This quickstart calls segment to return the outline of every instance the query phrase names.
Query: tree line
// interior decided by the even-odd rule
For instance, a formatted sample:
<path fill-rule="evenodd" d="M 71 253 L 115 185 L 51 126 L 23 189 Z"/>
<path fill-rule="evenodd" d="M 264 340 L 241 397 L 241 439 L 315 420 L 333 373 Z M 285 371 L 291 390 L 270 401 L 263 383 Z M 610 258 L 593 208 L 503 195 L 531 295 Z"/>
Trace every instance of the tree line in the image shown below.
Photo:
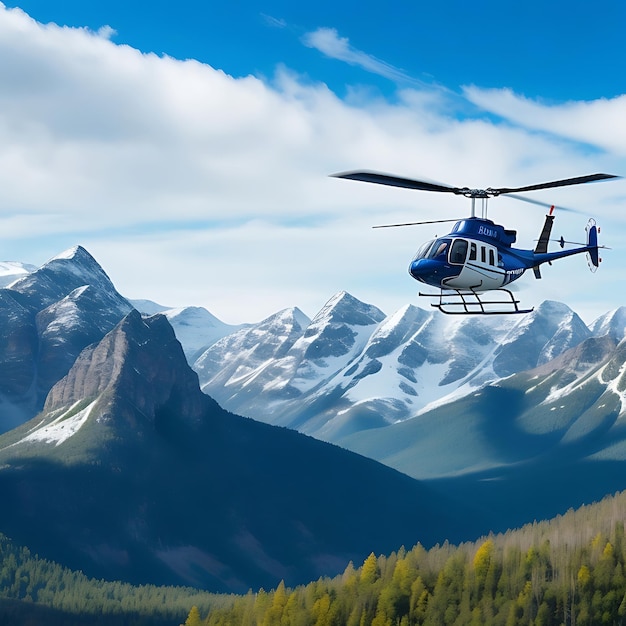
<path fill-rule="evenodd" d="M 144 624 L 157 625 L 179 624 L 188 613 L 190 605 L 197 605 L 204 613 L 229 601 L 229 597 L 187 587 L 170 587 L 150 585 L 135 586 L 117 581 L 111 582 L 89 578 L 84 573 L 71 570 L 51 561 L 40 558 L 27 548 L 14 545 L 7 537 L 0 533 L 0 623 L 14 624 L 45 624 L 53 626 L 57 624 L 107 624 L 140 626 Z"/>
<path fill-rule="evenodd" d="M 388 556 L 370 554 L 358 568 L 351 563 L 340 576 L 320 580 L 290 590 L 281 582 L 275 590 L 254 592 L 234 598 L 231 606 L 213 607 L 207 614 L 193 606 L 184 626 L 261 625 L 325 626 L 338 625 L 356 626 L 463 625 L 545 625 L 626 624 L 626 542 L 624 538 L 624 521 L 626 517 L 626 494 L 620 494 L 550 521 L 530 524 L 519 530 L 484 537 L 480 541 L 453 546 L 446 543 L 427 550 L 419 544 L 409 550 L 402 549 Z"/>

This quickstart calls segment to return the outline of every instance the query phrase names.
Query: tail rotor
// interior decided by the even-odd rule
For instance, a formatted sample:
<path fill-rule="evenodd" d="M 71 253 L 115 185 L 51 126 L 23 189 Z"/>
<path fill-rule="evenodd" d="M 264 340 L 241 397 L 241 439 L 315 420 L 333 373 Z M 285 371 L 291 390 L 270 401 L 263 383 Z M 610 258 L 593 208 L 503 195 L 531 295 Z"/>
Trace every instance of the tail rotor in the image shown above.
<path fill-rule="evenodd" d="M 598 237 L 598 228 L 596 222 L 593 218 L 590 218 L 586 227 L 587 239 L 587 255 L 588 265 L 591 271 L 595 273 L 599 266 L 600 260 L 599 256 Z"/>

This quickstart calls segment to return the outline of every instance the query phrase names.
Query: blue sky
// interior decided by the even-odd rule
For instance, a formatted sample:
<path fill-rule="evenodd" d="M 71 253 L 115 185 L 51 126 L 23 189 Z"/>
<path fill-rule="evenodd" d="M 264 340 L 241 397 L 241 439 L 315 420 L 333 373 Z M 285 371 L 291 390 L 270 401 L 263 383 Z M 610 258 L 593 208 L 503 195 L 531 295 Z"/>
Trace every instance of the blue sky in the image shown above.
<path fill-rule="evenodd" d="M 466 214 L 462 201 L 326 178 L 330 172 L 364 167 L 463 186 L 514 186 L 598 172 L 626 175 L 625 3 L 618 1 L 551 3 L 541 2 L 335 3 L 249 2 L 51 2 L 25 0 L 0 5 L 0 183 L 4 192 L 0 204 L 0 258 L 39 264 L 72 245 L 82 244 L 98 259 L 124 295 L 174 306 L 202 305 L 226 322 L 254 321 L 285 307 L 298 306 L 312 316 L 335 291 L 344 289 L 390 313 L 407 302 L 428 306 L 416 298 L 418 286 L 406 274 L 407 263 L 420 242 L 440 233 L 415 229 L 381 233 L 370 229 L 371 224 Z M 625 182 L 621 181 L 533 196 L 593 215 L 605 228 L 606 243 L 613 248 L 597 276 L 586 275 L 583 258 L 567 260 L 546 271 L 541 282 L 524 276 L 520 297 L 531 306 L 548 297 L 564 301 L 588 320 L 625 302 L 620 284 L 626 257 L 620 246 L 624 223 Z M 519 231 L 519 245 L 530 248 L 542 222 L 542 211 L 504 199 L 493 218 Z M 587 217 L 564 213 L 556 222 L 570 240 L 583 230 Z"/>
<path fill-rule="evenodd" d="M 105 2 L 27 0 L 4 3 L 9 7 L 20 7 L 37 20 L 97 30 L 106 24 L 116 31 L 112 41 L 127 44 L 144 51 L 170 55 L 179 59 L 194 58 L 239 78 L 248 74 L 272 76 L 280 63 L 324 82 L 339 93 L 345 92 L 346 86 L 361 83 L 373 86 L 389 97 L 397 86 L 384 77 L 364 76 L 362 67 L 336 62 L 303 45 L 307 35 L 321 28 L 333 29 L 356 50 L 404 73 L 410 79 L 439 83 L 453 90 L 470 83 L 493 88 L 509 87 L 526 96 L 554 102 L 614 97 L 623 93 L 622 69 L 626 54 L 622 36 L 626 27 L 626 6 L 618 0 L 554 2 L 531 0 L 524 2 L 504 2 L 496 0 L 425 2 L 322 2 L 311 3 L 277 2 L 203 2 L 199 0 L 160 1 L 112 0 Z"/>

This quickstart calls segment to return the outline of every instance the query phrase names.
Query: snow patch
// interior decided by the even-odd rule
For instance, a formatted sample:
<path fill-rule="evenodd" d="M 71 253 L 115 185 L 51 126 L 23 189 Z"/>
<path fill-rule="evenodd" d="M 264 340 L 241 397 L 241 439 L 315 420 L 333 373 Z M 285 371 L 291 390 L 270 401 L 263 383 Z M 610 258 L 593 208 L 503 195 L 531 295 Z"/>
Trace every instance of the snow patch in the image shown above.
<path fill-rule="evenodd" d="M 97 401 L 93 402 L 80 411 L 68 417 L 80 402 L 75 403 L 59 416 L 46 426 L 39 428 L 18 442 L 12 445 L 17 445 L 22 442 L 36 441 L 40 441 L 44 443 L 53 443 L 58 446 L 65 441 L 78 432 L 87 420 Z"/>

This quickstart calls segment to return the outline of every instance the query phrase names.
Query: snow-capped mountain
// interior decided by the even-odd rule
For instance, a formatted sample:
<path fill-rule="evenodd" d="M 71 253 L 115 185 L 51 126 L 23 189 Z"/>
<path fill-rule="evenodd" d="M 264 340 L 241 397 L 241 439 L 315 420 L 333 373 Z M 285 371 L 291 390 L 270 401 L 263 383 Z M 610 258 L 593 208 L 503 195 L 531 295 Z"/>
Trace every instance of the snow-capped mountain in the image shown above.
<path fill-rule="evenodd" d="M 203 307 L 192 306 L 175 308 L 163 306 L 148 300 L 130 300 L 132 305 L 143 314 L 150 315 L 161 313 L 167 317 L 184 349 L 185 355 L 189 363 L 193 363 L 207 348 L 223 337 L 231 334 L 242 328 L 242 325 L 232 325 L 224 323 Z"/>
<path fill-rule="evenodd" d="M 483 384 L 544 363 L 591 336 L 591 332 L 577 315 L 562 303 L 546 302 L 527 316 L 449 317 L 408 305 L 387 317 L 378 309 L 342 292 L 332 298 L 308 325 L 301 318 L 297 323 L 292 313 L 284 312 L 220 340 L 203 353 L 194 364 L 204 391 L 216 398 L 225 408 L 269 423 L 287 426 L 329 441 L 336 441 L 350 433 L 408 419 L 443 399 L 472 391 Z"/>
<path fill-rule="evenodd" d="M 384 319 L 384 314 L 374 306 L 364 304 L 345 292 L 341 292 L 332 297 L 311 322 L 299 309 L 289 309 L 271 316 L 262 322 L 223 339 L 209 348 L 193 365 L 203 383 L 203 389 L 230 410 L 276 424 L 291 425 L 284 413 L 285 406 L 299 406 L 303 409 L 302 401 L 335 376 L 361 353 L 375 327 Z"/>
<path fill-rule="evenodd" d="M 592 336 L 544 364 L 479 387 L 471 393 L 439 405 L 410 419 L 375 430 L 355 432 L 337 440 L 341 446 L 382 462 L 420 480 L 431 481 L 449 496 L 453 495 L 466 505 L 481 507 L 490 512 L 493 530 L 504 530 L 529 520 L 549 517 L 626 488 L 626 338 L 618 342 L 609 332 L 598 336 Z M 591 327 L 605 330 L 616 317 L 612 312 Z"/>
<path fill-rule="evenodd" d="M 609 335 L 618 342 L 622 340 L 626 335 L 626 307 L 623 306 L 609 312 L 595 320 L 590 327 L 591 331 L 594 336 L 600 336 Z"/>
<path fill-rule="evenodd" d="M 311 321 L 297 308 L 282 310 L 257 324 L 245 327 L 215 343 L 202 354 L 194 364 L 194 368 L 202 378 L 213 381 L 218 401 L 226 401 L 233 390 L 237 391 L 241 387 L 246 387 L 253 381 L 262 385 L 273 382 L 273 376 L 266 368 L 273 366 L 289 352 L 296 340 L 300 338 Z"/>
<path fill-rule="evenodd" d="M 84 248 L 78 246 L 70 249 L 47 262 L 42 267 L 25 274 L 0 291 L 0 433 L 15 427 L 40 411 L 51 387 L 65 375 L 82 349 L 87 345 L 102 338 L 132 307 L 116 290 L 104 271 Z"/>
<path fill-rule="evenodd" d="M 36 269 L 36 266 L 18 262 L 0 262 L 0 288 L 6 287 L 18 279 L 23 277 Z"/>
<path fill-rule="evenodd" d="M 626 460 L 626 431 L 623 424 L 626 411 L 626 338 L 618 342 L 609 332 L 599 336 L 591 336 L 553 359 L 537 367 L 485 385 L 469 395 L 455 400 L 405 422 L 392 425 L 376 433 L 355 433 L 341 441 L 346 447 L 375 458 L 415 477 L 428 478 L 499 469 L 536 460 L 542 455 L 562 464 L 566 460 Z M 607 328 L 601 323 L 594 328 Z"/>

